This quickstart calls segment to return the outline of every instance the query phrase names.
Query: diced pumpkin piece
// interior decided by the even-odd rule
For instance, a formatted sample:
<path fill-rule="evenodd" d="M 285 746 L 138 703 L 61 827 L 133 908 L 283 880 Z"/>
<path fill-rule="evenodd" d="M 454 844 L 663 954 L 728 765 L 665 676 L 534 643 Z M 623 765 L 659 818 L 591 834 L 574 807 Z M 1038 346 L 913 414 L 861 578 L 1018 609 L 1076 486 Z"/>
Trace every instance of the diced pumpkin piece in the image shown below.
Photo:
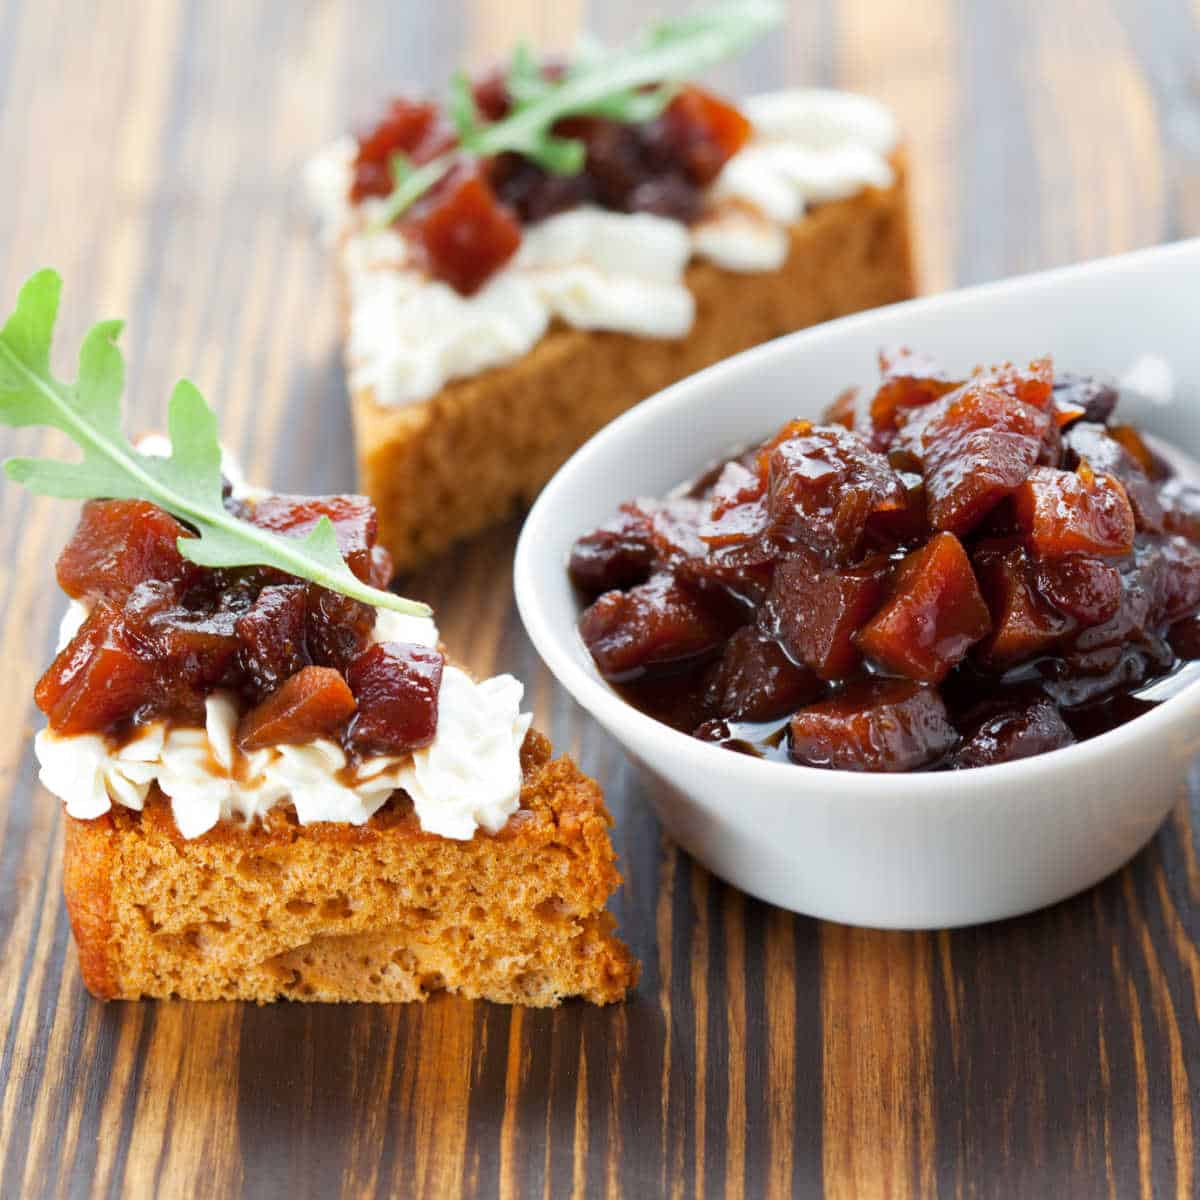
<path fill-rule="evenodd" d="M 306 637 L 308 588 L 300 583 L 267 586 L 260 591 L 250 610 L 236 621 L 235 629 L 239 642 L 238 661 L 256 698 L 267 698 L 288 679 L 310 664 Z"/>
<path fill-rule="evenodd" d="M 1009 362 L 977 371 L 973 377 L 973 382 L 981 386 L 1004 393 L 1014 399 L 1041 409 L 1049 408 L 1052 397 L 1054 382 L 1053 362 L 1048 356 L 1031 361 L 1024 369 Z"/>
<path fill-rule="evenodd" d="M 420 645 L 386 642 L 371 646 L 350 664 L 346 672 L 346 681 L 358 707 L 348 732 L 349 741 L 361 751 L 385 754 L 403 754 L 428 746 L 436 736 L 438 721 L 438 700 L 444 665 L 443 656 L 436 650 Z"/>
<path fill-rule="evenodd" d="M 499 202 L 480 164 L 465 162 L 453 168 L 407 213 L 402 226 L 417 259 L 435 279 L 443 280 L 462 295 L 472 295 L 516 253 L 521 241 L 521 227 L 514 213 Z"/>
<path fill-rule="evenodd" d="M 175 584 L 182 588 L 200 572 L 198 567 L 184 559 L 177 547 L 178 538 L 195 536 L 176 519 L 157 506 L 141 500 L 92 500 L 83 506 L 78 527 L 58 557 L 56 574 L 61 587 L 71 598 L 122 601 L 138 585 L 149 580 Z"/>
<path fill-rule="evenodd" d="M 923 465 L 930 526 L 961 536 L 972 529 L 1003 499 L 1013 493 L 1035 467 L 1050 425 L 1049 413 L 976 379 L 928 408 L 902 432 L 900 445 L 911 452 Z"/>
<path fill-rule="evenodd" d="M 243 749 L 252 750 L 279 744 L 303 744 L 318 738 L 332 735 L 341 729 L 355 712 L 357 705 L 353 694 L 341 673 L 331 668 L 307 666 L 292 675 L 275 691 L 243 716 L 239 724 L 238 739 Z"/>
<path fill-rule="evenodd" d="M 713 652 L 722 642 L 725 630 L 700 599 L 680 587 L 671 576 L 663 574 L 626 592 L 614 591 L 601 595 L 580 617 L 579 631 L 602 675 L 614 682 L 630 681 L 661 668 Z"/>
<path fill-rule="evenodd" d="M 891 564 L 880 555 L 852 568 L 831 569 L 812 557 L 801 556 L 778 563 L 770 591 L 758 617 L 760 629 L 769 636 L 776 637 L 792 659 L 807 665 L 823 680 L 841 679 L 853 673 L 861 663 L 861 655 L 853 637 L 868 617 L 877 610 L 886 594 Z"/>
<path fill-rule="evenodd" d="M 704 186 L 712 182 L 727 162 L 745 143 L 751 134 L 751 123 L 742 113 L 719 97 L 695 85 L 689 85 L 682 88 L 668 105 L 661 117 L 662 135 L 671 148 L 675 157 L 693 183 Z"/>
<path fill-rule="evenodd" d="M 1121 443 L 1114 439 L 1105 427 L 1082 421 L 1069 429 L 1064 436 L 1063 468 L 1074 469 L 1086 461 L 1094 473 L 1110 475 L 1121 481 L 1134 513 L 1138 532 L 1161 533 L 1164 527 L 1163 511 L 1157 489 L 1138 462 Z"/>
<path fill-rule="evenodd" d="M 757 449 L 741 459 L 744 465 L 757 470 L 764 482 L 768 480 L 771 459 L 776 449 L 785 442 L 795 439 L 810 437 L 817 426 L 811 421 L 803 418 L 793 418 L 787 422 L 773 435 L 762 443 Z"/>
<path fill-rule="evenodd" d="M 709 595 L 716 592 L 728 599 L 732 598 L 742 608 L 757 607 L 765 599 L 773 578 L 778 550 L 765 537 L 714 548 L 703 555 L 683 560 L 675 568 L 677 576 L 689 586 Z"/>
<path fill-rule="evenodd" d="M 35 702 L 48 718 L 52 731 L 65 736 L 100 731 L 132 718 L 155 691 L 156 664 L 139 657 L 118 610 L 106 601 L 99 602 L 69 644 L 60 652 L 35 686 Z"/>
<path fill-rule="evenodd" d="M 1015 663 L 1050 652 L 1074 627 L 1073 621 L 1050 606 L 1036 589 L 1032 562 L 1024 547 L 1001 545 L 995 547 L 984 545 L 973 554 L 976 576 L 991 613 L 993 632 L 975 647 L 975 656 L 984 666 L 1001 671 Z"/>
<path fill-rule="evenodd" d="M 873 547 L 892 549 L 916 544 L 924 541 L 930 536 L 925 485 L 921 475 L 903 470 L 897 470 L 904 492 L 904 505 L 896 509 L 876 512 L 868 520 L 866 531 L 866 543 Z"/>
<path fill-rule="evenodd" d="M 1132 549 L 1136 523 L 1125 489 L 1114 476 L 1095 473 L 1085 461 L 1075 473 L 1044 467 L 1036 468 L 1014 494 L 1013 505 L 1016 520 L 1036 554 L 1047 558 L 1073 554 L 1124 556 Z"/>
<path fill-rule="evenodd" d="M 581 591 L 594 596 L 606 591 L 631 587 L 648 579 L 656 552 L 651 540 L 649 519 L 642 511 L 627 505 L 615 517 L 592 532 L 578 539 L 572 550 L 569 562 L 570 579 Z"/>
<path fill-rule="evenodd" d="M 130 640 L 139 655 L 154 662 L 157 681 L 155 692 L 147 696 L 147 705 L 157 711 L 180 709 L 202 710 L 201 695 L 221 680 L 233 663 L 239 647 L 235 626 L 239 613 L 236 596 L 223 596 L 222 601 L 233 601 L 233 607 L 218 606 L 214 611 L 194 611 L 174 605 L 173 591 L 166 585 L 147 583 L 134 590 L 126 602 L 121 619 Z"/>
<path fill-rule="evenodd" d="M 358 151 L 353 165 L 354 173 L 349 198 L 354 205 L 370 196 L 387 197 L 395 185 L 392 169 L 392 158 L 400 152 L 416 163 L 425 162 L 448 146 L 452 140 L 439 118 L 439 110 L 436 104 L 400 98 L 391 102 L 384 116 L 372 130 L 358 139 Z"/>
<path fill-rule="evenodd" d="M 311 661 L 316 665 L 332 667 L 343 671 L 366 647 L 376 622 L 376 611 L 370 605 L 310 583 L 307 588 L 305 640 Z"/>
<path fill-rule="evenodd" d="M 823 692 L 822 684 L 812 671 L 793 662 L 775 640 L 765 637 L 753 625 L 737 630 L 729 640 L 709 682 L 708 695 L 711 708 L 722 718 L 738 721 L 766 721 L 782 717 Z"/>
<path fill-rule="evenodd" d="M 963 380 L 953 378 L 930 356 L 900 346 L 880 351 L 879 362 L 883 382 L 870 403 L 870 425 L 885 446 L 905 422 L 912 409 L 928 405 L 962 386 Z"/>
<path fill-rule="evenodd" d="M 867 521 L 873 514 L 905 508 L 906 497 L 902 482 L 885 458 L 871 450 L 859 436 L 837 427 L 814 427 L 805 422 L 794 422 L 795 434 L 777 443 L 770 452 L 768 463 L 768 530 L 772 536 L 801 544 L 832 563 L 851 561 L 858 552 Z"/>
<path fill-rule="evenodd" d="M 1112 618 L 1121 605 L 1122 585 L 1120 572 L 1112 563 L 1099 558 L 1082 555 L 1069 555 L 1064 557 L 1040 560 L 1036 566 L 1036 585 L 1039 592 L 1059 611 L 1073 618 L 1083 627 L 1098 625 Z"/>
<path fill-rule="evenodd" d="M 639 500 L 633 508 L 644 513 L 649 523 L 650 539 L 655 552 L 656 565 L 673 566 L 690 559 L 703 556 L 708 548 L 699 533 L 707 515 L 708 506 L 706 501 L 690 497 L 676 497 L 665 500 Z"/>
<path fill-rule="evenodd" d="M 87 686 L 121 692 L 123 677 L 142 679 L 140 702 L 108 721 L 104 715 L 117 711 L 97 696 L 92 711 L 96 722 L 91 729 L 97 732 L 132 716 L 139 720 L 169 714 L 185 721 L 203 720 L 205 694 L 225 676 L 233 664 L 239 646 L 234 627 L 241 601 L 237 592 L 225 593 L 216 607 L 193 610 L 179 605 L 175 584 L 150 580 L 138 585 L 119 607 L 102 601 L 91 614 L 107 627 L 94 649 L 96 658 Z M 82 712 L 94 704 L 91 698 L 81 697 Z M 140 661 L 141 668 L 121 660 L 130 656 Z"/>
<path fill-rule="evenodd" d="M 967 553 L 955 535 L 942 532 L 903 559 L 896 574 L 890 598 L 857 635 L 858 648 L 886 670 L 922 682 L 938 683 L 965 657 L 970 647 L 988 634 L 991 628 L 990 613 L 980 591 Z"/>
<path fill-rule="evenodd" d="M 333 524 L 339 549 L 352 571 L 361 579 L 368 579 L 372 571 L 371 551 L 377 537 L 377 520 L 374 505 L 366 496 L 345 494 L 312 497 L 272 493 L 259 499 L 239 502 L 242 516 L 257 526 L 294 538 L 306 537 L 323 517 L 328 517 Z"/>
<path fill-rule="evenodd" d="M 905 680 L 877 679 L 857 682 L 838 695 L 797 711 L 790 724 L 789 753 L 794 761 L 809 766 L 866 772 L 899 772 L 915 770 L 934 763 L 952 749 L 959 739 L 936 688 Z"/>
<path fill-rule="evenodd" d="M 708 516 L 699 527 L 699 535 L 708 546 L 717 547 L 739 544 L 757 537 L 764 529 L 768 520 L 765 483 L 759 475 L 737 461 L 731 461 L 725 465 L 713 488 Z"/>
<path fill-rule="evenodd" d="M 858 430 L 860 419 L 859 389 L 851 387 L 844 390 L 826 407 L 822 414 L 822 424 L 839 425 L 851 431 Z"/>
<path fill-rule="evenodd" d="M 1073 744 L 1075 737 L 1053 702 L 1043 699 L 1024 707 L 992 715 L 983 720 L 954 754 L 953 766 L 960 769 L 998 764 L 1038 755 Z"/>

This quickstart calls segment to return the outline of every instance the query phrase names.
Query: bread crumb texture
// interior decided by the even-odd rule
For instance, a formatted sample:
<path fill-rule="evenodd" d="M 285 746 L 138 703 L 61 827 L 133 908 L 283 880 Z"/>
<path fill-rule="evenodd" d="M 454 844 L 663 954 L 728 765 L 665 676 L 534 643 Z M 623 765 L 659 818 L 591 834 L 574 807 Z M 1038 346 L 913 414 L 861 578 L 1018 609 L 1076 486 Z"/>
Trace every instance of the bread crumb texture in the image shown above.
<path fill-rule="evenodd" d="M 850 198 L 817 206 L 792 228 L 790 254 L 782 269 L 769 273 L 737 274 L 700 260 L 689 266 L 685 278 L 696 299 L 696 320 L 687 338 L 658 339 L 556 326 L 521 360 L 452 382 L 425 403 L 392 407 L 376 404 L 369 392 L 355 394 L 352 402 L 361 486 L 378 508 L 380 538 L 401 569 L 409 569 L 458 540 L 502 520 L 532 499 L 562 462 L 597 430 L 644 398 L 713 363 L 778 336 L 839 316 L 912 297 L 915 292 L 904 159 L 893 155 L 896 181 L 890 189 L 868 189 Z"/>
<path fill-rule="evenodd" d="M 64 879 L 67 905 L 86 985 L 100 999 L 177 998 L 194 1000 L 411 1001 L 441 990 L 503 1003 L 547 1007 L 576 995 L 599 1005 L 620 1000 L 637 979 L 637 963 L 616 936 L 605 903 L 619 882 L 601 790 L 566 757 L 551 760 L 548 740 L 531 731 L 522 750 L 525 778 L 520 809 L 497 836 L 479 833 L 467 843 L 423 833 L 405 798 L 390 802 L 364 827 L 327 824 L 299 826 L 291 809 L 274 810 L 264 824 L 248 827 L 222 825 L 197 840 L 184 840 L 175 828 L 167 799 L 155 793 L 141 814 L 120 808 L 95 820 L 66 819 Z"/>

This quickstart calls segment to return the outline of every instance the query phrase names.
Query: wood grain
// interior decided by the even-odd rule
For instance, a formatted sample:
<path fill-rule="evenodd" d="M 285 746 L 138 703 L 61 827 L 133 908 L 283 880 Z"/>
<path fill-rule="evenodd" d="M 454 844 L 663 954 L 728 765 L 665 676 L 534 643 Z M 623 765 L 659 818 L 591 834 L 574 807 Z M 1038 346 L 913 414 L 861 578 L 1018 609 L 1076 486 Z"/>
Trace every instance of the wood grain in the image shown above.
<path fill-rule="evenodd" d="M 406 586 L 437 606 L 445 637 L 474 669 L 509 668 L 524 678 L 540 724 L 606 786 L 627 882 L 614 908 L 645 969 L 639 991 L 620 1009 L 523 1012 L 441 998 L 406 1009 L 94 1004 L 80 986 L 61 900 L 59 807 L 35 785 L 30 689 L 50 655 L 56 614 L 50 563 L 73 518 L 69 508 L 0 488 L 0 646 L 6 669 L 0 731 L 0 1196 L 410 1196 L 1194 1196 L 1200 1097 L 1200 789 L 1191 789 L 1151 846 L 1114 879 L 1048 912 L 970 931 L 912 935 L 821 926 L 736 894 L 662 840 L 633 767 L 552 683 L 523 634 L 510 599 L 513 524 L 435 564 Z M 583 25 L 616 37 L 638 24 L 642 4 L 473 0 L 446 4 L 289 0 L 153 3 L 0 0 L 0 295 L 7 304 L 30 271 L 51 263 L 65 273 L 64 345 L 96 317 L 124 314 L 134 426 L 159 425 L 170 383 L 185 372 L 221 407 L 224 432 L 256 476 L 292 490 L 336 490 L 352 484 L 353 466 L 328 261 L 314 242 L 296 179 L 304 155 L 402 85 L 438 86 L 458 60 L 484 65 L 520 36 L 565 48 Z M 931 290 L 1200 233 L 1200 4 L 1195 0 L 1002 0 L 982 6 L 944 0 L 824 0 L 795 7 L 786 30 L 713 78 L 735 92 L 794 82 L 865 89 L 892 104 L 911 136 L 924 284 Z M 4 450 L 30 451 L 49 439 L 4 432 Z"/>

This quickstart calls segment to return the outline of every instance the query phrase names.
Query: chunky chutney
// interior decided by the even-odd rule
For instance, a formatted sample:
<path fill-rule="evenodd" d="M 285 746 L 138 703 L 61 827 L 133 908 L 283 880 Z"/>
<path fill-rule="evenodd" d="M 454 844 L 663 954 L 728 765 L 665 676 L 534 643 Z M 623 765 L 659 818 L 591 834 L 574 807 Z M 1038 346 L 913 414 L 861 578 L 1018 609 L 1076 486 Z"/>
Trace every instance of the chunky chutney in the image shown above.
<path fill-rule="evenodd" d="M 375 638 L 376 608 L 270 567 L 205 568 L 183 557 L 178 543 L 195 532 L 149 501 L 91 500 L 84 506 L 79 525 L 57 561 L 57 578 L 64 591 L 87 611 L 81 624 L 37 684 L 34 698 L 57 735 L 99 734 L 122 742 L 151 720 L 204 727 L 206 699 L 219 688 L 237 695 L 241 711 L 237 740 L 244 751 L 334 736 L 350 754 L 404 754 L 429 745 L 436 735 L 443 657 L 436 649 Z M 240 500 L 226 487 L 225 509 L 251 524 L 297 538 L 328 517 L 351 572 L 372 586 L 385 587 L 393 574 L 390 556 L 376 541 L 376 511 L 366 498 L 353 495 L 310 497 L 267 494 Z"/>
<path fill-rule="evenodd" d="M 644 121 L 619 120 L 599 114 L 566 118 L 554 125 L 557 137 L 577 140 L 586 152 L 581 171 L 555 174 L 529 157 L 512 152 L 459 162 L 398 221 L 417 260 L 433 277 L 444 281 L 465 296 L 475 293 L 519 250 L 524 226 L 583 205 L 669 217 L 690 224 L 701 216 L 703 191 L 751 135 L 750 121 L 732 105 L 694 85 L 682 86 L 659 113 Z M 358 139 L 350 196 L 351 203 L 388 196 L 394 188 L 394 162 L 399 155 L 414 167 L 434 161 L 460 142 L 449 115 L 434 103 L 398 98 L 376 126 Z M 477 111 L 489 122 L 505 118 L 512 105 L 504 77 L 492 73 L 474 83 L 471 94 Z M 564 67 L 549 63 L 542 68 L 547 80 L 562 79 Z"/>
<path fill-rule="evenodd" d="M 844 392 L 825 413 L 823 424 L 798 419 L 662 500 L 634 500 L 575 544 L 568 570 L 587 603 L 578 628 L 600 672 L 636 707 L 682 731 L 733 750 L 820 767 L 870 771 L 966 768 L 1010 761 L 1070 745 L 1132 719 L 1153 705 L 1138 692 L 1200 654 L 1200 488 L 1177 476 L 1132 427 L 1114 421 L 1118 390 L 1101 377 L 1056 373 L 1047 358 L 1020 369 L 1008 364 L 956 380 L 924 356 L 900 349 L 881 354 L 882 384 L 870 397 Z"/>

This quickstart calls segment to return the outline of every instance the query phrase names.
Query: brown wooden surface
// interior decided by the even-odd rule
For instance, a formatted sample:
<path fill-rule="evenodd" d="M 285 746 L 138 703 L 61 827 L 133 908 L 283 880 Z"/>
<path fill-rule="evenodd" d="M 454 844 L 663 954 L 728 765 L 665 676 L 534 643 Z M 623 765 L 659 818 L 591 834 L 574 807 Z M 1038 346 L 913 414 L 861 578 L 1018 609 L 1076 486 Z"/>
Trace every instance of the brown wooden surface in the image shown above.
<path fill-rule="evenodd" d="M 1200 869 L 1196 851 L 1197 791 L 1130 867 L 1092 891 L 1040 915 L 965 932 L 907 935 L 820 925 L 745 899 L 664 844 L 622 753 L 554 687 L 523 635 L 509 595 L 513 527 L 450 557 L 408 585 L 436 605 L 446 639 L 473 669 L 511 668 L 525 679 L 541 725 L 606 785 L 627 882 L 614 907 L 645 969 L 639 990 L 623 1008 L 525 1012 L 440 998 L 413 1008 L 95 1004 L 80 987 L 61 898 L 59 807 L 35 785 L 30 688 L 49 656 L 59 609 L 50 564 L 73 519 L 72 505 L 39 501 L 0 487 L 0 965 L 0 1196 L 95 1195 L 772 1196 L 1188 1196 L 1198 1194 L 1194 1125 L 1200 1117 Z M 6 308 L 32 269 L 55 264 L 66 275 L 64 346 L 97 316 L 124 315 L 136 423 L 157 424 L 173 378 L 188 373 L 221 409 L 224 433 L 256 477 L 293 490 L 338 490 L 354 482 L 329 264 L 314 242 L 296 177 L 304 156 L 403 82 L 438 84 L 461 58 L 478 65 L 521 35 L 564 46 L 584 21 L 603 36 L 628 31 L 645 4 L 522 0 L 327 2 L 0 0 L 0 295 Z M 798 82 L 862 88 L 894 104 L 912 138 L 924 283 L 928 291 L 1200 233 L 1200 0 L 797 1 L 789 28 L 716 79 L 735 90 Z M 3 434 L 5 451 L 42 440 Z"/>

